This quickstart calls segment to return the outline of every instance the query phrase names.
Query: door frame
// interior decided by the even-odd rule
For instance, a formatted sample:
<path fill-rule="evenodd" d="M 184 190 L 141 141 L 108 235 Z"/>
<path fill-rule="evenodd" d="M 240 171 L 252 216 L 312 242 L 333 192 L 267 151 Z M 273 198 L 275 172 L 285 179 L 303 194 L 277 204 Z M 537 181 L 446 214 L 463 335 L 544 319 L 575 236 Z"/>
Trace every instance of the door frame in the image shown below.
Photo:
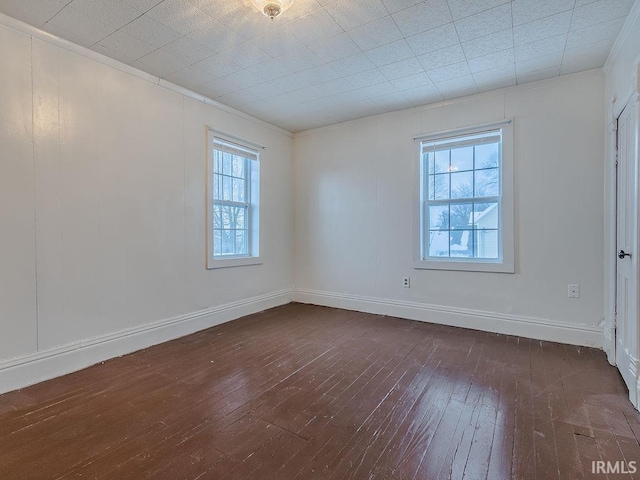
<path fill-rule="evenodd" d="M 615 322 L 617 294 L 616 290 L 617 282 L 617 259 L 615 255 L 617 248 L 617 149 L 618 121 L 625 108 L 630 107 L 636 109 L 636 116 L 638 120 L 636 140 L 639 144 L 636 149 L 635 161 L 636 179 L 640 178 L 640 56 L 634 63 L 634 72 L 631 91 L 624 102 L 616 102 L 616 98 L 612 100 L 608 127 L 609 141 L 609 159 L 606 163 L 606 170 L 608 174 L 608 193 L 607 197 L 609 222 L 605 222 L 605 266 L 605 320 L 603 328 L 603 345 L 610 365 L 616 365 L 616 347 L 617 343 Z M 635 392 L 630 392 L 630 399 L 640 399 L 640 378 L 638 378 L 639 352 L 634 352 L 630 359 L 634 378 L 636 378 Z M 640 220 L 636 224 L 634 244 L 634 254 L 640 255 Z M 635 210 L 637 219 L 640 212 L 640 195 L 636 194 Z M 637 314 L 635 321 L 640 323 L 640 308 L 636 308 Z M 637 283 L 640 283 L 640 272 L 636 272 Z M 635 300 L 640 307 L 640 293 Z M 640 186 L 637 181 L 636 189 L 640 194 Z M 637 401 L 633 405 L 638 408 Z"/>

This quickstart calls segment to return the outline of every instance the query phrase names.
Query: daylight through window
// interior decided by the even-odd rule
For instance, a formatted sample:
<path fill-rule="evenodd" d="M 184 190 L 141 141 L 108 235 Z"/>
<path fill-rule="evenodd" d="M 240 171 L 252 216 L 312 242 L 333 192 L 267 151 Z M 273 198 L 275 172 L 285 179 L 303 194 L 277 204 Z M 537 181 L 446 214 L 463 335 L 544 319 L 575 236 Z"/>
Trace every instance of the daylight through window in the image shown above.
<path fill-rule="evenodd" d="M 502 245 L 502 151 L 502 128 L 421 142 L 422 249 L 422 259 L 498 262 L 502 261 L 503 254 Z"/>
<path fill-rule="evenodd" d="M 258 199 L 257 192 L 259 183 L 258 152 L 250 148 L 215 136 L 212 143 L 211 159 L 209 224 L 210 232 L 210 259 L 214 264 L 220 260 L 257 256 L 257 231 Z"/>

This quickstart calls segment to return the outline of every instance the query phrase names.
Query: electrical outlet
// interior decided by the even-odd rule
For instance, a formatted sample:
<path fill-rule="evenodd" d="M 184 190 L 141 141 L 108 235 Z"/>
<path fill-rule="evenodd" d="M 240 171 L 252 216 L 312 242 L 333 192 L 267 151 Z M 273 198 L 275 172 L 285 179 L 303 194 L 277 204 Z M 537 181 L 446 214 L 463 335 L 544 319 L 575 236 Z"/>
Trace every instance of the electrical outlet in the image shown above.
<path fill-rule="evenodd" d="M 577 284 L 568 284 L 568 298 L 579 298 L 580 296 L 580 286 Z"/>
<path fill-rule="evenodd" d="M 410 277 L 404 277 L 402 281 L 402 284 L 404 288 L 410 288 Z"/>

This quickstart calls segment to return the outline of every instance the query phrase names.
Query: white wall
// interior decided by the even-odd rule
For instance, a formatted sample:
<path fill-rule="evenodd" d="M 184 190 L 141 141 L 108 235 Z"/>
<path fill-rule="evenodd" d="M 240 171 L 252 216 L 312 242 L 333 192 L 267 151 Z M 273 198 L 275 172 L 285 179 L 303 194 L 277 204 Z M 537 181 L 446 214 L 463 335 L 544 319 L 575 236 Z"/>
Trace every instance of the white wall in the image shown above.
<path fill-rule="evenodd" d="M 604 123 L 606 160 L 604 170 L 605 198 L 606 202 L 605 211 L 604 251 L 605 265 L 605 312 L 606 316 L 605 331 L 605 350 L 610 354 L 609 359 L 613 363 L 613 314 L 615 306 L 615 266 L 616 258 L 614 254 L 616 250 L 615 239 L 615 163 L 614 152 L 616 135 L 614 128 L 616 119 L 632 94 L 634 87 L 634 76 L 637 80 L 640 58 L 640 0 L 637 0 L 632 9 L 605 66 L 605 102 Z"/>
<path fill-rule="evenodd" d="M 219 109 L 38 38 L 0 25 L 0 242 L 0 392 L 47 376 L 20 378 L 18 366 L 67 352 L 92 342 L 97 344 L 142 326 L 224 306 L 224 320 L 235 316 L 226 306 L 243 305 L 236 316 L 289 300 L 293 274 L 292 135 L 247 116 Z M 261 249 L 263 265 L 206 271 L 205 226 L 206 126 L 223 130 L 267 146 L 261 157 Z M 97 357 L 70 360 L 49 376 L 93 362 Z M 154 342 L 148 339 L 128 347 L 105 348 L 101 355 L 107 357 Z M 208 325 L 200 317 L 198 329 Z M 177 330 L 155 341 L 181 333 Z M 260 300 L 246 307 L 252 297 Z"/>
<path fill-rule="evenodd" d="M 296 255 L 295 298 L 302 301 L 378 312 L 572 343 L 601 345 L 603 310 L 603 107 L 604 77 L 598 70 L 420 108 L 377 116 L 298 134 L 295 138 L 295 223 Z M 493 122 L 513 117 L 515 133 L 516 274 L 413 270 L 412 265 L 412 168 L 417 165 L 413 135 Z M 567 283 L 581 284 L 581 299 L 567 299 Z M 411 289 L 402 288 L 401 278 L 411 275 Z"/>

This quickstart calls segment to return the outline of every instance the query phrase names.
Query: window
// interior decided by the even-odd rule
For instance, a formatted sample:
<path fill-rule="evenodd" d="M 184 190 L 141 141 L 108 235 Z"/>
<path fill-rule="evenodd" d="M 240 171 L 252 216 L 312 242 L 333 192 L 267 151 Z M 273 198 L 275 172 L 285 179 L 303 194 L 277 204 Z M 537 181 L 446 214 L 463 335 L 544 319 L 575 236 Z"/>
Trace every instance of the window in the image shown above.
<path fill-rule="evenodd" d="M 239 143 L 222 138 L 210 131 L 208 190 L 209 194 L 208 207 L 208 268 L 248 265 L 259 263 L 259 155 L 257 151 Z"/>
<path fill-rule="evenodd" d="M 415 266 L 419 268 L 513 272 L 512 130 L 510 122 L 499 126 L 469 129 L 463 131 L 443 133 L 420 138 L 420 215 L 419 256 Z"/>

